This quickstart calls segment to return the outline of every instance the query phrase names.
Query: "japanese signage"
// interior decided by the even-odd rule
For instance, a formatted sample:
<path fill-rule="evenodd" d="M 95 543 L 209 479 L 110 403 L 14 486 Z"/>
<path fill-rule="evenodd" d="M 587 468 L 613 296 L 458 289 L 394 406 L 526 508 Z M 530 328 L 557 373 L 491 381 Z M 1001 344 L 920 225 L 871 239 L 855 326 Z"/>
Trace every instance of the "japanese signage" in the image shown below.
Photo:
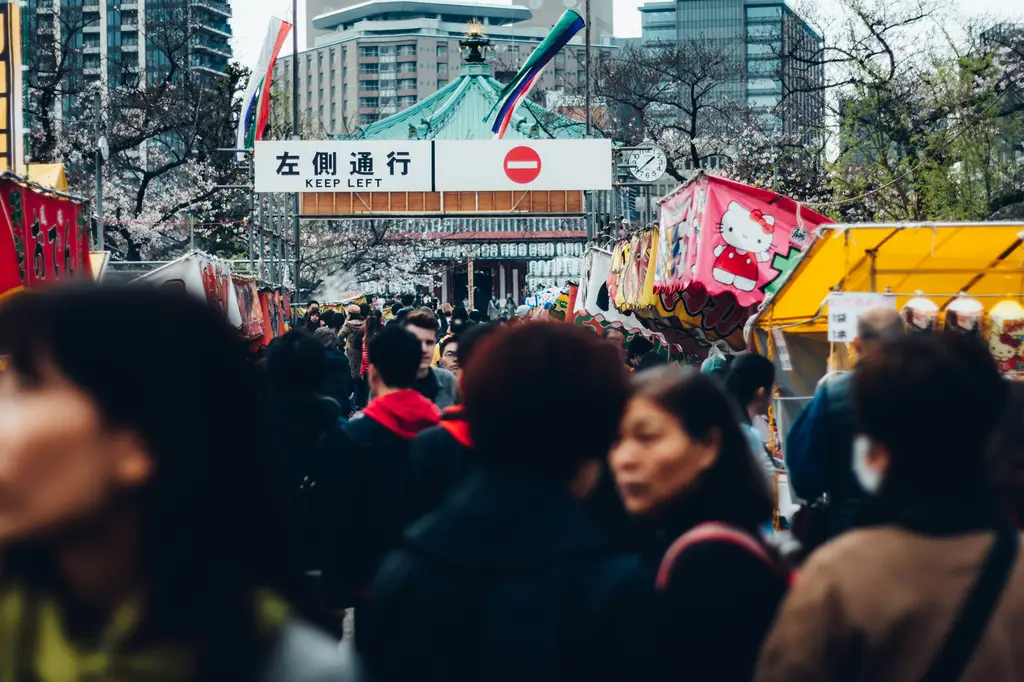
<path fill-rule="evenodd" d="M 896 298 L 891 295 L 877 293 L 833 292 L 828 296 L 828 342 L 851 342 L 857 337 L 857 327 L 859 315 L 869 309 L 879 306 L 888 306 L 896 310 Z"/>
<path fill-rule="evenodd" d="M 361 142 L 309 141 L 270 141 L 256 143 L 255 162 L 255 186 L 257 192 L 276 192 L 431 191 L 433 186 L 433 161 L 430 141 L 365 141 Z"/>
<path fill-rule="evenodd" d="M 23 132 L 22 113 L 23 109 L 22 88 L 21 23 L 20 6 L 16 3 L 0 4 L 0 171 L 23 172 L 23 156 L 21 136 Z"/>
<path fill-rule="evenodd" d="M 584 245 L 583 241 L 575 242 L 537 242 L 470 243 L 457 243 L 447 244 L 427 252 L 426 258 L 437 260 L 459 260 L 472 256 L 479 259 L 548 259 L 560 257 L 579 257 L 583 254 Z"/>
<path fill-rule="evenodd" d="M 449 141 L 273 141 L 257 142 L 255 148 L 256 192 L 336 192 L 554 190 L 610 190 L 612 185 L 611 140 Z"/>
<path fill-rule="evenodd" d="M 611 140 L 533 140 L 439 141 L 435 151 L 437 162 L 437 191 L 537 190 L 612 190 L 612 165 Z"/>
<path fill-rule="evenodd" d="M 87 235 L 81 206 L 70 200 L 37 192 L 30 188 L 10 181 L 0 184 L 0 199 L 4 212 L 2 229 L 10 235 L 15 256 L 17 279 L 26 286 L 35 286 L 46 283 L 51 283 L 80 274 L 88 275 L 90 271 Z M 5 277 L 5 288 L 14 281 Z M 9 243 L 6 238 L 1 242 Z"/>

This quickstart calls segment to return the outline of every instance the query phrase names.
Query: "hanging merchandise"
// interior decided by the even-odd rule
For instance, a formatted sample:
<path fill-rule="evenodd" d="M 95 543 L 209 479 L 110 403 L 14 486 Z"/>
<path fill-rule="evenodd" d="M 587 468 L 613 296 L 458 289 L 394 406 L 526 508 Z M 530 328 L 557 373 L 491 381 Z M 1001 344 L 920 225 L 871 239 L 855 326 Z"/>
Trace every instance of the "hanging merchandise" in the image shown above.
<path fill-rule="evenodd" d="M 946 331 L 967 334 L 980 338 L 984 324 L 984 306 L 980 301 L 963 296 L 959 296 L 947 306 L 945 316 L 945 323 L 944 327 Z"/>
<path fill-rule="evenodd" d="M 932 301 L 922 296 L 922 292 L 918 291 L 913 299 L 907 302 L 900 312 L 906 328 L 909 332 L 932 332 L 938 328 L 939 316 L 939 307 Z"/>
<path fill-rule="evenodd" d="M 989 321 L 986 331 L 986 335 L 991 353 L 997 362 L 1002 372 L 1018 372 L 1024 369 L 1024 354 L 1022 354 L 1022 339 L 1024 339 L 1024 308 L 1018 302 L 1011 300 L 1005 300 L 995 305 L 989 312 Z"/>

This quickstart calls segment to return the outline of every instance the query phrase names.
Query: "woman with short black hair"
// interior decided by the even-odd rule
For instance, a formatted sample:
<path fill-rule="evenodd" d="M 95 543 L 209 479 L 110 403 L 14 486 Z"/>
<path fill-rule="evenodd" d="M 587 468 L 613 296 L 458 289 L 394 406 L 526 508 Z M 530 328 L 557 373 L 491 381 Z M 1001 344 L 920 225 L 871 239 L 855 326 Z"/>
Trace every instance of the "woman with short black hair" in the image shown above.
<path fill-rule="evenodd" d="M 659 567 L 657 585 L 666 609 L 666 647 L 685 664 L 685 677 L 697 680 L 746 681 L 751 678 L 759 649 L 788 585 L 788 571 L 760 533 L 774 514 L 766 479 L 749 449 L 734 402 L 715 380 L 690 369 L 669 366 L 638 374 L 634 383 L 634 392 L 621 421 L 618 441 L 611 450 L 610 464 L 626 510 L 655 528 L 662 539 L 655 553 Z"/>
<path fill-rule="evenodd" d="M 351 678 L 332 641 L 292 619 L 292 583 L 279 548 L 279 517 L 269 491 L 272 474 L 254 372 L 221 313 L 176 290 L 141 288 L 63 289 L 14 294 L 0 305 L 0 353 L 9 363 L 0 376 L 0 577 L 0 682 L 101 679 L 197 681 L 262 679 L 283 682 L 323 673 Z M 147 310 L 147 325 L 112 326 L 98 323 L 122 310 Z"/>

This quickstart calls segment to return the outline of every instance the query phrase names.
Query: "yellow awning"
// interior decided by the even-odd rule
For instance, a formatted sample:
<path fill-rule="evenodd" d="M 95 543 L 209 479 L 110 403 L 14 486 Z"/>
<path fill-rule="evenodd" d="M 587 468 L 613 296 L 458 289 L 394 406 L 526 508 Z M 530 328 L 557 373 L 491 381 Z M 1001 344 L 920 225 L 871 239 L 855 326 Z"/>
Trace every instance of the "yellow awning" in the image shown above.
<path fill-rule="evenodd" d="M 61 192 L 68 192 L 68 186 L 64 166 L 61 164 L 39 164 L 33 163 L 28 165 L 28 179 L 32 182 L 54 189 Z"/>
<path fill-rule="evenodd" d="M 1024 298 L 1024 223 L 1003 222 L 978 224 L 959 223 L 832 225 L 820 227 L 820 236 L 782 287 L 766 301 L 762 312 L 756 316 L 756 323 L 762 330 L 783 327 L 792 332 L 819 332 L 827 329 L 827 296 L 830 291 L 861 292 L 891 292 L 896 294 L 898 308 L 918 292 L 931 298 L 943 309 L 960 291 L 975 297 L 988 309 L 1006 297 Z"/>

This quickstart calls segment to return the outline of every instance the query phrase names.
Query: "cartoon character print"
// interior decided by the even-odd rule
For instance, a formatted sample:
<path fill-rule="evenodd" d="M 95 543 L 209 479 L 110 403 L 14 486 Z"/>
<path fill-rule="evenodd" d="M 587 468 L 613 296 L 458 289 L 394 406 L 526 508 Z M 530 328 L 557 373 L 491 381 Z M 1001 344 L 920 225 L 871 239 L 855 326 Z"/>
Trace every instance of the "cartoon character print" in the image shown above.
<path fill-rule="evenodd" d="M 745 292 L 753 291 L 758 286 L 759 272 L 759 263 L 769 261 L 773 247 L 775 219 L 759 210 L 747 210 L 736 202 L 731 202 L 721 221 L 720 232 L 725 244 L 720 244 L 714 248 L 715 259 L 712 272 L 713 278 L 719 282 Z"/>
<path fill-rule="evenodd" d="M 1024 363 L 1021 356 L 1022 338 L 1005 333 L 1000 334 L 991 334 L 989 340 L 989 350 L 1002 372 L 1016 372 Z"/>

